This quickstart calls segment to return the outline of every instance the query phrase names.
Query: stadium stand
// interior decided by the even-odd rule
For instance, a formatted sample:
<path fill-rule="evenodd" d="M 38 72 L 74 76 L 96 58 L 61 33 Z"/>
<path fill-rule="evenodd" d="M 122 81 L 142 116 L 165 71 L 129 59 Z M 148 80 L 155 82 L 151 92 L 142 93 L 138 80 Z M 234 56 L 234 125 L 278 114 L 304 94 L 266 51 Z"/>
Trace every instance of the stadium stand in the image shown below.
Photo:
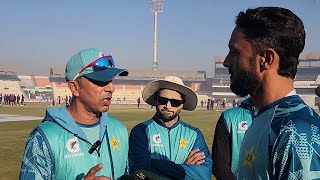
<path fill-rule="evenodd" d="M 51 88 L 51 84 L 48 77 L 44 76 L 34 76 L 34 79 L 36 87 L 43 88 Z"/>
<path fill-rule="evenodd" d="M 133 70 L 129 71 L 129 75 L 126 77 L 117 77 L 117 79 L 136 80 L 150 80 L 148 81 L 155 79 L 163 78 L 169 75 L 180 77 L 183 81 L 205 81 L 206 77 L 206 72 L 204 71 L 174 71 L 158 70 L 156 71 L 152 70 L 148 71 L 140 70 Z"/>
<path fill-rule="evenodd" d="M 51 82 L 53 93 L 53 98 L 56 99 L 60 96 L 61 97 L 70 96 L 72 95 L 70 91 L 66 82 Z"/>
<path fill-rule="evenodd" d="M 206 80 L 206 71 L 171 71 L 159 70 L 155 71 L 131 70 L 130 69 L 128 77 L 123 77 L 117 76 L 113 82 L 115 86 L 116 90 L 113 94 L 113 102 L 118 103 L 127 103 L 133 104 L 137 103 L 137 99 L 140 97 L 141 98 L 142 91 L 145 85 L 151 81 L 155 79 L 163 78 L 169 75 L 181 77 L 185 84 L 197 92 L 199 101 L 202 100 L 206 100 L 212 91 L 211 83 L 208 84 Z M 71 95 L 66 82 L 64 78 L 65 76 L 63 68 L 50 68 L 50 76 L 49 78 L 53 92 L 53 96 L 55 99 L 59 97 L 57 96 L 63 97 Z"/>
<path fill-rule="evenodd" d="M 0 93 L 5 94 L 9 94 L 22 95 L 22 93 L 25 97 L 25 95 L 21 88 L 20 89 L 19 81 L 13 80 L 0 80 Z"/>
<path fill-rule="evenodd" d="M 24 95 L 25 97 L 25 95 L 19 84 L 20 80 L 18 77 L 17 72 L 19 72 L 19 68 L 13 66 L 5 65 L 0 65 L 0 93 L 5 94 Z"/>
<path fill-rule="evenodd" d="M 35 89 L 36 89 L 35 93 L 36 99 L 43 101 L 48 101 L 50 102 L 53 97 L 53 94 L 51 84 L 49 78 L 50 77 L 44 76 L 33 76 L 35 84 Z"/>
<path fill-rule="evenodd" d="M 214 100 L 224 99 L 228 102 L 232 102 L 233 99 L 238 98 L 230 91 L 230 78 L 228 69 L 223 66 L 224 56 L 215 56 L 213 62 L 213 77 L 208 78 L 205 71 L 155 70 L 129 70 L 129 75 L 126 77 L 117 76 L 113 82 L 116 88 L 117 89 L 113 95 L 114 102 L 123 103 L 137 103 L 137 99 L 141 96 L 142 91 L 146 84 L 153 80 L 163 78 L 169 75 L 177 76 L 181 78 L 187 86 L 196 91 L 199 102 L 208 100 L 209 99 L 216 99 Z M 65 80 L 65 75 L 64 68 L 50 68 L 50 77 L 42 76 L 31 76 L 17 75 L 19 71 L 17 68 L 10 66 L 6 66 L 0 65 L 0 80 L 2 80 L 0 86 L 6 88 L 3 88 L 2 92 L 10 86 L 9 88 L 20 87 L 20 93 L 24 91 L 31 99 L 35 98 L 56 99 L 60 96 L 61 98 L 71 95 L 70 91 Z M 298 69 L 294 84 L 298 94 L 306 98 L 310 107 L 314 101 L 309 99 L 314 99 L 314 88 L 320 84 L 320 52 L 308 52 L 300 54 Z M 16 82 L 12 84 L 4 84 L 4 81 Z"/>
<path fill-rule="evenodd" d="M 51 68 L 50 71 L 50 75 L 49 80 L 51 83 L 51 85 L 53 93 L 53 97 L 56 101 L 60 96 L 62 98 L 67 96 L 71 96 L 72 94 L 69 89 L 67 83 L 65 79 L 65 72 L 63 68 Z"/>
<path fill-rule="evenodd" d="M 21 88 L 24 89 L 24 88 L 33 89 L 35 88 L 35 83 L 33 78 L 31 77 L 33 76 L 28 76 L 18 75 L 18 79 L 19 78 L 21 82 L 19 83 Z"/>
<path fill-rule="evenodd" d="M 116 86 L 116 91 L 113 95 L 114 100 L 120 102 L 125 99 L 125 103 L 136 103 L 137 99 L 141 96 L 142 91 L 145 85 L 151 81 L 156 79 L 160 79 L 170 75 L 180 77 L 184 81 L 185 85 L 196 91 L 198 95 L 199 102 L 202 100 L 206 100 L 211 92 L 211 84 L 207 84 L 206 77 L 206 71 L 177 71 L 159 70 L 155 71 L 151 70 L 150 71 L 136 70 L 132 70 L 134 71 L 129 71 L 129 75 L 126 77 L 118 77 L 113 81 Z"/>
<path fill-rule="evenodd" d="M 299 58 L 299 64 L 296 76 L 294 82 L 294 86 L 297 92 L 304 100 L 310 107 L 315 107 L 315 102 L 316 97 L 314 93 L 314 89 L 320 84 L 320 52 L 302 52 Z M 230 87 L 230 76 L 227 68 L 223 67 L 223 62 L 226 56 L 215 56 L 213 61 L 214 67 L 214 75 L 212 83 L 212 89 L 213 87 L 212 96 L 215 98 L 225 98 L 229 101 L 237 97 L 231 92 Z"/>

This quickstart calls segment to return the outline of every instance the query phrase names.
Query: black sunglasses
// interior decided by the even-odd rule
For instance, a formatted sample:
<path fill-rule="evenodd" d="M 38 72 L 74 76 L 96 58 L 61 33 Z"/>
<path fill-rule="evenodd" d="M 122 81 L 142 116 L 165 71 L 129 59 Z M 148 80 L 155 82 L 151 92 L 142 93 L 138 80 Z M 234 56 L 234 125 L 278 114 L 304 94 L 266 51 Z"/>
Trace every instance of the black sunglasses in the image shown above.
<path fill-rule="evenodd" d="M 183 101 L 182 100 L 170 99 L 164 97 L 158 96 L 157 101 L 160 105 L 166 105 L 168 102 L 169 100 L 171 105 L 173 107 L 179 107 L 182 103 L 183 105 Z"/>

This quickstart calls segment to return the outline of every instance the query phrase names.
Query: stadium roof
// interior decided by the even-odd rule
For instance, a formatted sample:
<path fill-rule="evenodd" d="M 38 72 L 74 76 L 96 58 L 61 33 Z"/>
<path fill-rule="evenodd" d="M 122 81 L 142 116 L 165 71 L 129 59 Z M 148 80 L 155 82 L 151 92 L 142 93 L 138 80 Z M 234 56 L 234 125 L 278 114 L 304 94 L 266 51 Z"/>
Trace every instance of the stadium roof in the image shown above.
<path fill-rule="evenodd" d="M 129 79 L 146 80 L 150 80 L 154 79 L 163 78 L 166 76 L 172 75 L 173 76 L 177 76 L 185 80 L 205 80 L 206 76 L 206 72 L 204 71 L 188 71 L 168 70 L 155 70 L 157 71 L 151 70 L 129 70 L 129 75 L 126 77 L 115 77 L 118 79 Z M 66 76 L 65 75 L 64 68 L 62 71 L 62 68 L 53 68 L 53 76 L 62 77 Z"/>
<path fill-rule="evenodd" d="M 206 76 L 206 72 L 204 71 L 187 71 L 167 70 L 155 70 L 157 71 L 151 70 L 129 70 L 129 75 L 126 77 L 119 77 L 122 79 L 141 79 L 150 80 L 154 79 L 163 78 L 170 75 L 180 77 L 181 79 L 188 80 L 205 80 Z"/>
<path fill-rule="evenodd" d="M 307 60 L 316 59 L 320 60 L 320 52 L 318 51 L 316 52 L 302 52 L 299 57 L 300 60 Z"/>
<path fill-rule="evenodd" d="M 21 74 L 21 68 L 18 67 L 14 65 L 0 65 L 0 71 L 5 72 L 12 72 L 16 74 Z"/>

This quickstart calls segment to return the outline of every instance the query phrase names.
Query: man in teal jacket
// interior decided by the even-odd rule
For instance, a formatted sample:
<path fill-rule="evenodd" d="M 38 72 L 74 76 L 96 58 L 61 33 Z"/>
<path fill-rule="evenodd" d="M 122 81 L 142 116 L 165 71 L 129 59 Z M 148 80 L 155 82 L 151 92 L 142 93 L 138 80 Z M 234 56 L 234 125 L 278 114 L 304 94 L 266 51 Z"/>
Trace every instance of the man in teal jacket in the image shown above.
<path fill-rule="evenodd" d="M 249 126 L 251 125 L 253 117 L 257 111 L 254 107 L 251 99 L 247 98 L 241 102 L 240 106 L 231 108 L 223 112 L 222 113 L 218 121 L 215 129 L 215 133 L 212 148 L 212 157 L 213 163 L 212 172 L 214 176 L 218 179 L 235 180 L 236 178 L 238 164 L 239 158 L 239 153 L 242 141 L 245 133 Z"/>
<path fill-rule="evenodd" d="M 97 176 L 107 179 L 117 179 L 126 173 L 127 169 L 128 141 L 128 135 L 126 127 L 122 123 L 115 119 L 108 116 L 107 112 L 109 108 L 114 90 L 114 86 L 112 80 L 116 75 L 125 76 L 128 74 L 127 70 L 115 68 L 115 66 L 112 56 L 103 54 L 97 49 L 92 48 L 83 50 L 71 57 L 66 66 L 66 78 L 69 88 L 73 95 L 73 100 L 69 107 L 63 106 L 59 108 L 49 108 L 42 123 L 35 128 L 28 137 L 22 162 L 19 179 L 91 179 Z"/>
<path fill-rule="evenodd" d="M 145 102 L 156 107 L 157 112 L 151 119 L 139 124 L 132 129 L 129 140 L 129 151 L 130 173 L 139 170 L 148 170 L 167 178 L 174 179 L 210 179 L 212 163 L 211 156 L 203 136 L 200 130 L 182 121 L 179 115 L 182 109 L 191 111 L 195 109 L 197 105 L 197 96 L 195 92 L 183 84 L 179 77 L 169 76 L 164 79 L 159 80 L 155 80 L 147 84 L 142 93 L 142 97 Z"/>

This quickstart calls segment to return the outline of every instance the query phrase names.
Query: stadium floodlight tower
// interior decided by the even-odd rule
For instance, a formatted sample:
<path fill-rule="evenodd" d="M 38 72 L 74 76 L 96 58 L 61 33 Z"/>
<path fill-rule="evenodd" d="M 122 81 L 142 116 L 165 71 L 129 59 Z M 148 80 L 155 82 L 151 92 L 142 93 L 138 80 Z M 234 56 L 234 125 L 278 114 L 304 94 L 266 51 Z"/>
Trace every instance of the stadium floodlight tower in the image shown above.
<path fill-rule="evenodd" d="M 153 70 L 157 70 L 158 69 L 157 54 L 157 16 L 158 12 L 162 12 L 163 6 L 163 4 L 164 0 L 150 0 L 150 11 L 154 13 L 154 46 L 153 63 Z"/>

